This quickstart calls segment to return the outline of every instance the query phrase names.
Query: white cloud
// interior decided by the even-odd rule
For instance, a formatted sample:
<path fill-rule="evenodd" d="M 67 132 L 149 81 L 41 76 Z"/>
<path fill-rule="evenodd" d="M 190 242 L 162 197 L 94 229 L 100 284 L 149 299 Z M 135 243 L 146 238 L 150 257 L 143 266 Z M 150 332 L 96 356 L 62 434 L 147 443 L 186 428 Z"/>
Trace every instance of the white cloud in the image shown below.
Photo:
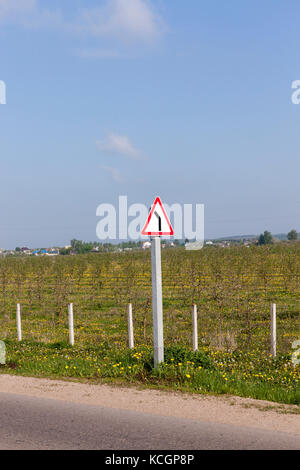
<path fill-rule="evenodd" d="M 98 149 L 103 152 L 115 153 L 123 155 L 131 159 L 138 160 L 144 159 L 141 151 L 134 147 L 127 136 L 123 136 L 111 133 L 104 139 L 96 142 Z"/>
<path fill-rule="evenodd" d="M 77 26 L 78 30 L 94 36 L 106 36 L 115 37 L 122 40 L 131 41 L 152 41 L 159 37 L 165 28 L 162 20 L 149 0 L 108 0 L 105 6 L 98 8 L 80 10 L 79 22 Z"/>
<path fill-rule="evenodd" d="M 61 9 L 53 10 L 43 8 L 42 3 L 38 0 L 0 0 L 0 20 L 23 25 L 28 28 L 60 29 L 66 32 L 83 34 L 89 36 L 105 38 L 116 39 L 122 42 L 152 42 L 159 37 L 165 30 L 165 26 L 161 18 L 154 8 L 150 0 L 106 0 L 100 7 L 79 9 L 73 20 L 65 20 Z"/>
<path fill-rule="evenodd" d="M 36 0 L 0 0 L 0 20 L 16 20 L 18 16 L 24 14 L 33 12 L 36 6 Z"/>
<path fill-rule="evenodd" d="M 118 182 L 122 182 L 123 180 L 118 169 L 108 166 L 101 166 L 101 168 L 107 171 L 111 174 L 113 180 Z"/>
<path fill-rule="evenodd" d="M 39 7 L 38 0 L 0 0 L 0 23 L 4 23 L 20 25 L 28 29 L 64 29 L 66 26 L 61 9 L 51 10 Z"/>

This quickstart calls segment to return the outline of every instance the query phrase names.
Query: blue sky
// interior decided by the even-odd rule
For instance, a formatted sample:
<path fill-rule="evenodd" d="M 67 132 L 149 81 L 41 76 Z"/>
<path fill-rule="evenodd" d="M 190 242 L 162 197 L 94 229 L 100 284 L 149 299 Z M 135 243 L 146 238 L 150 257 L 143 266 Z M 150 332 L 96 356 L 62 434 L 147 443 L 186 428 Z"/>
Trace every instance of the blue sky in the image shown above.
<path fill-rule="evenodd" d="M 295 0 L 243 0 L 190 0 L 186 2 L 179 0 L 0 0 L 0 79 L 7 84 L 7 104 L 0 107 L 0 247 L 64 245 L 72 238 L 96 240 L 96 207 L 103 202 L 116 204 L 119 195 L 128 195 L 129 203 L 141 202 L 150 205 L 157 194 L 167 203 L 205 203 L 205 238 L 240 234 L 259 233 L 266 229 L 277 233 L 299 228 L 300 198 L 298 188 L 300 169 L 299 146 L 300 107 L 291 103 L 292 82 L 300 78 L 299 55 L 299 2 Z"/>

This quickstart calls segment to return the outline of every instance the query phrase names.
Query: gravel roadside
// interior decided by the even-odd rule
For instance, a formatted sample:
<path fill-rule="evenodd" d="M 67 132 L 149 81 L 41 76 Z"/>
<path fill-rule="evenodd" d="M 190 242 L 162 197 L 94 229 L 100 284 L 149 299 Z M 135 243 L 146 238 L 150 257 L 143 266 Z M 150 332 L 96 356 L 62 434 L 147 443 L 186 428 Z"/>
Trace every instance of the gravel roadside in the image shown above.
<path fill-rule="evenodd" d="M 0 374 L 0 392 L 24 395 L 34 397 L 54 399 L 77 403 L 96 405 L 110 408 L 137 411 L 155 415 L 168 416 L 219 423 L 251 427 L 270 430 L 300 434 L 300 407 L 296 405 L 282 405 L 265 401 L 229 396 L 213 396 L 181 393 L 148 389 L 140 389 L 132 387 L 117 386 L 35 378 Z"/>

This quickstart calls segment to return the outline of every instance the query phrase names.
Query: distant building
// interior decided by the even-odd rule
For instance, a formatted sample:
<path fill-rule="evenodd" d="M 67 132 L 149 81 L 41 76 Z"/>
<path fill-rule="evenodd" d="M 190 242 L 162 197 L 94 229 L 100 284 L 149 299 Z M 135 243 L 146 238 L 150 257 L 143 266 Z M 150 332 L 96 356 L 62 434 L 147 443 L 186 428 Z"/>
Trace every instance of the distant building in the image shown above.
<path fill-rule="evenodd" d="M 55 256 L 59 255 L 59 250 L 54 248 L 50 249 L 48 249 L 46 255 L 49 256 Z"/>
<path fill-rule="evenodd" d="M 146 241 L 142 244 L 142 248 L 144 249 L 148 249 L 151 248 L 151 242 L 147 241 Z"/>

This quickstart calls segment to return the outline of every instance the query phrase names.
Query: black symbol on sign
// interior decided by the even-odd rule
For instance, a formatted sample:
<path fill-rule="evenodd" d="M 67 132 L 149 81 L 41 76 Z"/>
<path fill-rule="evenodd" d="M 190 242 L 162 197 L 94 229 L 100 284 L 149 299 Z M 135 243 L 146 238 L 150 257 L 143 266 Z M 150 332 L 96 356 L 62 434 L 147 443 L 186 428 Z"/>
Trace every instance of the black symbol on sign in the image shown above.
<path fill-rule="evenodd" d="M 154 213 L 158 219 L 158 221 L 159 227 L 158 232 L 161 232 L 162 231 L 161 226 L 161 218 L 157 212 L 155 210 Z"/>

